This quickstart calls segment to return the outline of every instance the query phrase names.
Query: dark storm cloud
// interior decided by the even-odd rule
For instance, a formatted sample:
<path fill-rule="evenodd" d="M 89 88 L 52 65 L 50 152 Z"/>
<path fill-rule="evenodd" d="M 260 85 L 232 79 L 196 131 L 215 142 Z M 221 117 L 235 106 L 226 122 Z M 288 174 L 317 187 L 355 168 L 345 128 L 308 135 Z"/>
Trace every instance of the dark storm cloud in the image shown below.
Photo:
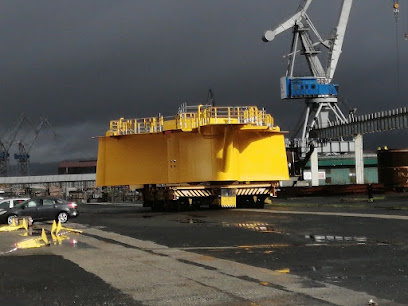
<path fill-rule="evenodd" d="M 255 104 L 268 110 L 283 130 L 292 130 L 303 108 L 303 102 L 281 101 L 279 95 L 279 78 L 284 74 L 285 63 L 282 57 L 290 48 L 290 32 L 281 35 L 269 44 L 263 43 L 260 38 L 265 30 L 272 28 L 291 15 L 297 8 L 300 0 L 280 1 L 211 0 L 207 1 L 121 1 L 117 0 L 69 1 L 1 1 L 0 3 L 0 91 L 3 107 L 0 117 L 4 131 L 11 126 L 22 111 L 35 120 L 44 115 L 50 120 L 60 139 L 57 143 L 43 136 L 33 149 L 32 160 L 57 160 L 96 155 L 96 142 L 91 136 L 104 134 L 111 118 L 152 116 L 158 113 L 169 115 L 175 114 L 180 103 L 197 104 L 204 101 L 209 87 L 214 90 L 218 105 L 240 105 Z M 399 38 L 400 91 L 397 92 L 395 24 L 390 1 L 376 0 L 355 1 L 335 80 L 341 87 L 341 93 L 349 105 L 364 113 L 392 108 L 406 105 L 408 68 L 407 54 L 408 44 L 402 37 L 407 30 L 408 9 L 401 3 Z M 309 13 L 322 35 L 328 35 L 335 24 L 340 1 L 314 0 Z M 407 138 L 405 131 L 387 138 Z M 367 145 L 372 148 L 377 146 L 374 139 Z"/>

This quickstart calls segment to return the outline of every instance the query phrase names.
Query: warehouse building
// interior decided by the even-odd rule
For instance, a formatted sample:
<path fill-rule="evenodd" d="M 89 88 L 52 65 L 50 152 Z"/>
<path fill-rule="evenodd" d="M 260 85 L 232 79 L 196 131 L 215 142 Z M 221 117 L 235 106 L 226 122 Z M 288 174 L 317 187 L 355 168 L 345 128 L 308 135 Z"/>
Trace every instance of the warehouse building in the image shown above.
<path fill-rule="evenodd" d="M 356 184 L 355 159 L 354 154 L 343 154 L 345 155 L 319 156 L 319 161 L 318 165 L 319 171 L 319 185 L 339 185 Z M 371 184 L 378 183 L 378 171 L 377 154 L 374 154 L 364 154 L 364 184 Z M 311 181 L 310 162 L 308 162 L 304 172 L 304 177 L 306 181 Z"/>
<path fill-rule="evenodd" d="M 58 164 L 58 173 L 59 175 L 64 174 L 79 174 L 96 173 L 96 170 L 97 160 L 82 160 L 78 161 L 63 161 Z"/>
<path fill-rule="evenodd" d="M 20 196 L 24 195 L 32 197 L 37 196 L 44 196 L 48 195 L 52 196 L 76 199 L 82 199 L 86 200 L 88 194 L 92 196 L 98 193 L 95 187 L 96 173 L 90 174 L 78 174 L 56 175 L 34 176 L 8 177 L 0 177 L 0 189 L 3 190 L 5 195 Z"/>

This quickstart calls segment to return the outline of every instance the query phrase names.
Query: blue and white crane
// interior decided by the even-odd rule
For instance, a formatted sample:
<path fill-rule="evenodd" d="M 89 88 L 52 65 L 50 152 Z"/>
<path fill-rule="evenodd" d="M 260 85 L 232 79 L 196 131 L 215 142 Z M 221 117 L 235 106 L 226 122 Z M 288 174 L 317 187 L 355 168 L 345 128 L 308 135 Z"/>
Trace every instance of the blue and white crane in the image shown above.
<path fill-rule="evenodd" d="M 310 156 L 312 179 L 312 186 L 319 185 L 318 174 L 318 160 L 317 153 L 314 149 L 316 140 L 309 137 L 312 129 L 315 136 L 320 134 L 315 132 L 325 130 L 331 127 L 356 122 L 351 115 L 347 119 L 338 106 L 338 85 L 332 82 L 342 50 L 345 34 L 351 11 L 353 0 L 342 0 L 337 25 L 327 39 L 322 38 L 307 13 L 313 0 L 301 0 L 298 10 L 294 15 L 274 29 L 265 32 L 263 38 L 264 42 L 269 42 L 282 32 L 291 29 L 293 33 L 291 52 L 287 55 L 288 63 L 286 74 L 281 80 L 281 99 L 304 99 L 306 103 L 305 116 L 301 123 L 302 129 L 295 132 L 294 137 L 299 136 L 291 140 L 289 148 L 294 149 L 299 153 L 300 170 Z M 352 134 L 354 142 L 342 142 L 342 137 L 350 136 L 350 133 L 337 134 L 340 140 L 336 146 L 332 146 L 333 142 L 329 142 L 330 152 L 344 152 L 341 148 L 343 144 L 348 144 L 349 151 L 355 151 L 356 175 L 356 183 L 364 184 L 363 140 L 361 131 L 355 129 Z M 295 64 L 300 55 L 303 55 L 308 65 L 309 73 L 299 75 L 295 75 Z M 393 0 L 393 10 L 396 22 L 396 36 L 398 44 L 398 30 L 399 0 Z M 327 59 L 324 67 L 320 60 L 321 52 L 319 47 L 327 48 Z M 397 67 L 399 56 L 397 44 Z M 408 38 L 407 32 L 404 38 Z M 353 148 L 349 147 L 353 143 Z"/>
<path fill-rule="evenodd" d="M 266 43 L 272 41 L 279 34 L 287 30 L 293 30 L 293 35 L 291 51 L 287 56 L 288 60 L 287 72 L 285 76 L 281 78 L 281 99 L 305 99 L 306 103 L 305 117 L 302 122 L 302 127 L 301 132 L 297 134 L 306 146 L 309 141 L 309 132 L 314 128 L 323 128 L 328 126 L 333 122 L 347 122 L 347 118 L 343 113 L 338 106 L 338 93 L 339 85 L 331 83 L 342 51 L 342 47 L 353 1 L 354 0 L 343 0 L 341 6 L 338 22 L 329 38 L 323 39 L 317 30 L 307 12 L 313 0 L 302 0 L 296 13 L 283 23 L 279 25 L 273 30 L 269 30 L 264 33 L 263 39 Z M 295 67 L 296 61 L 299 55 L 303 55 L 307 62 L 310 74 L 299 76 L 295 75 Z M 317 46 L 322 46 L 327 49 L 328 58 L 325 67 L 319 59 L 321 52 Z M 314 41 L 310 31 L 314 32 Z"/>

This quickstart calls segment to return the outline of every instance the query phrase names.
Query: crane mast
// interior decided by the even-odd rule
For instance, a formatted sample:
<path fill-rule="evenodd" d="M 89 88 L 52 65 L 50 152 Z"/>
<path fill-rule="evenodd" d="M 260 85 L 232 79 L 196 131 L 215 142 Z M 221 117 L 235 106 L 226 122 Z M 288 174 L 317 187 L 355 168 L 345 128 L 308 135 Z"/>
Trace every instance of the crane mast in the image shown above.
<path fill-rule="evenodd" d="M 13 130 L 5 141 L 0 140 L 0 176 L 8 176 L 9 162 L 9 155 L 10 157 L 9 151 L 16 138 L 17 135 L 22 127 L 23 123 L 26 121 L 28 121 L 27 117 L 23 114 L 21 114 Z"/>
<path fill-rule="evenodd" d="M 309 131 L 317 127 L 321 128 L 329 126 L 333 122 L 347 122 L 347 119 L 338 106 L 338 84 L 332 84 L 332 80 L 342 51 L 342 47 L 353 1 L 354 0 L 343 0 L 341 6 L 338 22 L 331 35 L 328 39 L 323 39 L 317 30 L 307 12 L 313 0 L 302 0 L 296 13 L 283 23 L 279 25 L 273 30 L 266 31 L 263 37 L 263 41 L 268 42 L 272 41 L 277 35 L 292 28 L 293 34 L 291 52 L 286 56 L 288 59 L 288 65 L 286 75 L 281 78 L 281 98 L 290 100 L 293 99 L 304 99 L 306 103 L 305 116 L 301 121 L 303 127 L 295 136 L 299 136 L 303 145 L 307 146 L 309 142 Z M 296 60 L 298 55 L 303 55 L 308 65 L 310 75 L 295 76 L 295 70 Z M 321 52 L 317 47 L 322 46 L 328 49 L 328 57 L 326 67 L 323 66 L 319 58 Z M 312 31 L 317 39 L 315 43 L 309 31 Z"/>
<path fill-rule="evenodd" d="M 45 119 L 41 119 L 41 121 L 35 129 L 34 132 L 34 136 L 30 143 L 29 143 L 27 148 L 22 141 L 17 142 L 18 148 L 18 153 L 14 153 L 14 157 L 17 161 L 18 167 L 18 171 L 20 176 L 26 176 L 30 174 L 30 152 L 40 132 L 44 126 L 45 124 L 50 129 L 52 133 L 56 136 L 55 132 L 53 131 L 51 126 L 48 120 L 44 118 Z"/>

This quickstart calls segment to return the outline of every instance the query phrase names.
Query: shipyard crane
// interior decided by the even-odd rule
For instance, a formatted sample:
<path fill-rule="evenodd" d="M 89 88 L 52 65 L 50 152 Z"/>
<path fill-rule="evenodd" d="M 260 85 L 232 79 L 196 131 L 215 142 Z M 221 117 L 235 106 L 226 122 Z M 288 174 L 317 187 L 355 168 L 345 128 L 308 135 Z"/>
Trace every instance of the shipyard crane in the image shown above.
<path fill-rule="evenodd" d="M 314 149 L 317 140 L 309 136 L 312 129 L 323 129 L 333 125 L 346 124 L 354 119 L 352 111 L 347 118 L 338 106 L 338 84 L 333 84 L 332 82 L 342 50 L 343 43 L 352 6 L 354 0 L 342 0 L 337 25 L 327 39 L 323 38 L 317 30 L 307 12 L 313 0 L 302 0 L 295 14 L 283 23 L 279 25 L 273 30 L 269 30 L 264 33 L 263 41 L 270 42 L 278 35 L 287 30 L 291 29 L 293 33 L 291 52 L 287 56 L 288 64 L 285 76 L 281 78 L 281 99 L 304 99 L 306 103 L 305 113 L 300 122 L 301 130 L 296 131 L 294 136 L 299 138 L 290 139 L 289 148 L 294 151 L 301 152 L 300 166 L 304 165 L 309 157 L 311 158 L 312 184 L 318 184 L 317 173 L 317 153 Z M 308 75 L 295 75 L 295 65 L 300 55 L 304 56 L 309 70 Z M 343 143 L 341 135 L 335 149 L 332 149 L 332 140 L 321 151 L 326 152 L 345 152 L 341 148 Z M 354 144 L 356 155 L 362 156 L 362 135 L 354 135 Z M 399 10 L 399 0 L 393 0 L 393 11 L 396 22 L 398 22 Z M 327 59 L 324 66 L 320 60 L 321 53 L 320 47 L 327 49 Z M 346 143 L 346 150 L 353 151 L 351 142 Z M 397 63 L 398 61 L 398 46 L 397 48 Z"/>
<path fill-rule="evenodd" d="M 329 126 L 333 123 L 347 123 L 348 119 L 343 113 L 338 105 L 338 97 L 339 85 L 332 82 L 342 50 L 346 30 L 351 10 L 353 4 L 353 0 L 342 0 L 339 17 L 336 26 L 333 30 L 328 38 L 324 39 L 317 30 L 307 12 L 313 0 L 302 0 L 296 13 L 283 23 L 279 25 L 273 30 L 269 30 L 264 33 L 263 41 L 268 42 L 272 41 L 278 35 L 285 31 L 289 30 L 293 31 L 292 45 L 290 53 L 286 56 L 288 59 L 288 64 L 285 76 L 281 78 L 281 82 L 280 86 L 282 99 L 304 99 L 306 103 L 305 115 L 301 123 L 302 126 L 301 133 L 297 132 L 295 136 L 299 136 L 303 143 L 307 144 L 309 140 L 309 132 L 314 128 L 324 128 Z M 303 55 L 308 65 L 310 75 L 306 76 L 305 75 L 295 76 L 295 66 L 298 55 Z M 321 53 L 318 47 L 323 47 L 327 49 L 328 57 L 324 66 L 318 57 Z M 393 11 L 396 22 L 400 12 L 399 0 L 393 0 Z M 310 32 L 314 33 L 315 42 Z M 408 34 L 404 35 L 408 38 Z"/>
<path fill-rule="evenodd" d="M 29 164 L 30 156 L 30 152 L 40 132 L 44 126 L 44 125 L 49 127 L 48 128 L 53 132 L 54 136 L 56 135 L 51 126 L 51 125 L 47 119 L 41 119 L 41 121 L 35 129 L 33 138 L 26 148 L 22 141 L 18 141 L 18 154 L 16 153 L 15 152 L 14 157 L 17 161 L 18 165 L 18 171 L 20 176 L 25 176 L 29 175 L 30 171 L 29 167 L 30 163 Z"/>
<path fill-rule="evenodd" d="M 25 121 L 28 121 L 27 117 L 23 114 L 21 114 L 14 128 L 5 141 L 0 141 L 0 176 L 7 176 L 8 174 L 9 162 L 9 156 L 10 156 L 9 152 L 11 147 L 14 142 L 16 137 L 22 126 Z"/>
<path fill-rule="evenodd" d="M 304 99 L 306 103 L 305 117 L 302 120 L 302 127 L 300 135 L 301 143 L 307 146 L 309 141 L 309 132 L 315 127 L 323 128 L 328 126 L 333 122 L 347 122 L 347 118 L 338 106 L 338 85 L 332 83 L 333 78 L 342 51 L 342 47 L 353 1 L 354 0 L 343 0 L 337 25 L 329 38 L 323 39 L 317 30 L 307 12 L 307 11 L 313 0 L 302 0 L 296 13 L 283 23 L 277 26 L 274 30 L 265 31 L 263 38 L 264 42 L 270 42 L 278 35 L 287 30 L 292 29 L 293 33 L 291 52 L 287 55 L 288 59 L 288 64 L 286 74 L 281 80 L 281 99 Z M 295 66 L 297 58 L 299 54 L 304 55 L 309 69 L 310 75 L 306 76 L 295 76 Z M 324 67 L 318 56 L 321 52 L 317 46 L 322 46 L 328 50 L 328 56 L 326 65 Z M 309 31 L 312 31 L 317 39 L 315 43 Z M 299 51 L 299 44 L 302 46 Z"/>

